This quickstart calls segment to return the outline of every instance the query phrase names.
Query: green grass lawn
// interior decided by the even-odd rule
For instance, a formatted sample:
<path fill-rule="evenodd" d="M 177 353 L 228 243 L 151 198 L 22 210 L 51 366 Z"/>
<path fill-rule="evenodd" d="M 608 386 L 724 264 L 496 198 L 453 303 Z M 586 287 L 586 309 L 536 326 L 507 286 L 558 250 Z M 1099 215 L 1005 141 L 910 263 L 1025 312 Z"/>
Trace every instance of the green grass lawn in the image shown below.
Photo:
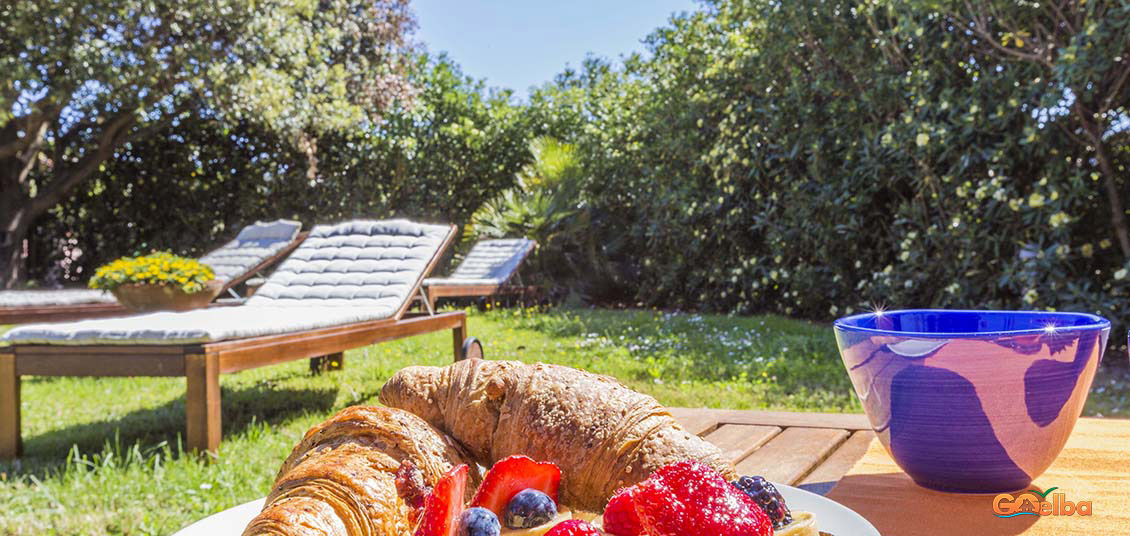
<path fill-rule="evenodd" d="M 23 382 L 23 431 L 27 456 L 17 465 L 0 463 L 0 534 L 169 534 L 201 517 L 267 494 L 278 466 L 305 430 L 345 406 L 376 403 L 382 382 L 397 369 L 410 364 L 445 364 L 450 362 L 450 333 L 445 332 L 373 346 L 346 353 L 346 370 L 311 377 L 305 360 L 221 377 L 225 439 L 215 460 L 181 454 L 179 447 L 184 426 L 184 380 L 143 378 L 105 379 L 59 378 L 25 378 Z M 563 309 L 544 314 L 510 309 L 471 315 L 469 332 L 484 342 L 488 358 L 560 363 L 611 375 L 668 405 L 782 409 L 808 411 L 859 411 L 828 326 L 770 316 L 740 317 L 670 314 L 658 312 Z M 1122 414 L 1126 399 L 1116 387 L 1127 379 L 1123 368 L 1104 369 L 1088 404 L 1088 413 Z"/>

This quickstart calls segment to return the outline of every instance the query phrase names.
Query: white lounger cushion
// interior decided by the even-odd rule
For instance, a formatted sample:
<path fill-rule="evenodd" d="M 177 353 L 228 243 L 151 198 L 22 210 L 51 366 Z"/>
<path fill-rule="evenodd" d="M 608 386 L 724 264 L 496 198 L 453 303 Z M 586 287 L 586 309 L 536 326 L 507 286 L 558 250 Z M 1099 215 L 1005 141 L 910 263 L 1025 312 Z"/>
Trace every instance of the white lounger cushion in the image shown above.
<path fill-rule="evenodd" d="M 478 242 L 448 278 L 430 278 L 424 281 L 426 285 L 501 285 L 506 283 L 517 271 L 522 262 L 536 244 L 533 240 L 522 238 L 517 239 L 502 239 L 486 240 Z"/>
<path fill-rule="evenodd" d="M 409 299 L 416 285 L 424 275 L 429 263 L 438 253 L 451 231 L 450 226 L 418 224 L 405 220 L 359 221 L 315 228 L 301 246 L 290 254 L 249 301 L 247 305 L 383 307 L 394 313 Z"/>
<path fill-rule="evenodd" d="M 14 290 L 0 292 L 0 308 L 8 307 L 13 308 L 19 307 L 60 306 L 103 303 L 117 303 L 113 295 L 102 290 L 86 289 L 59 289 L 57 290 Z"/>
<path fill-rule="evenodd" d="M 278 220 L 271 222 L 257 222 L 244 228 L 236 238 L 201 258 L 200 262 L 209 265 L 214 271 L 217 279 L 225 282 L 242 276 L 286 247 L 294 240 L 301 228 L 301 222 L 286 220 Z"/>
<path fill-rule="evenodd" d="M 404 220 L 362 221 L 315 227 L 305 241 L 285 260 L 256 294 L 243 306 L 221 307 L 178 313 L 167 312 L 58 324 L 38 324 L 18 327 L 5 334 L 1 340 L 27 344 L 187 344 L 285 333 L 394 317 L 409 299 L 416 284 L 422 278 L 430 260 L 439 253 L 451 230 L 448 226 L 418 224 Z"/>
<path fill-rule="evenodd" d="M 16 328 L 6 334 L 3 340 L 25 344 L 76 345 L 99 344 L 190 344 L 285 333 L 387 318 L 389 312 L 384 309 L 333 307 L 261 307 L 247 306 L 214 307 L 184 312 L 159 312 L 124 317 L 49 324 L 32 324 Z"/>

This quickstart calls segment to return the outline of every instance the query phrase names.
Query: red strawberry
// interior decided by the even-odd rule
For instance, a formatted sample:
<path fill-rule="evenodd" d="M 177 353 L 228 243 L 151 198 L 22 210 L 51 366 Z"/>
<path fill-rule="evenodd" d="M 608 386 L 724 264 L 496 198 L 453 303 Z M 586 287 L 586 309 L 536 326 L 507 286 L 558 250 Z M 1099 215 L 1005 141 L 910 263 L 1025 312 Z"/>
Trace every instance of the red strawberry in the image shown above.
<path fill-rule="evenodd" d="M 561 522 L 550 529 L 544 536 L 602 536 L 602 532 L 583 520 L 574 519 Z"/>
<path fill-rule="evenodd" d="M 458 519 L 464 508 L 463 500 L 466 487 L 469 469 L 467 465 L 459 465 L 440 478 L 433 490 L 424 501 L 424 508 L 422 519 L 415 532 L 415 536 L 454 536 L 458 523 Z"/>
<path fill-rule="evenodd" d="M 501 518 L 508 503 L 519 492 L 526 489 L 534 489 L 544 493 L 557 502 L 561 472 L 555 464 L 547 462 L 537 462 L 527 456 L 515 455 L 500 460 L 491 467 L 471 502 L 472 507 L 479 506 L 489 509 Z"/>
<path fill-rule="evenodd" d="M 604 531 L 615 536 L 641 536 L 645 534 L 642 527 L 637 513 L 633 494 L 635 487 L 620 489 L 609 501 L 603 514 L 603 523 Z"/>
<path fill-rule="evenodd" d="M 636 509 L 643 527 L 649 536 L 771 536 L 773 532 L 771 521 L 757 503 L 725 480 L 719 473 L 699 462 L 680 462 L 660 469 L 634 493 Z"/>

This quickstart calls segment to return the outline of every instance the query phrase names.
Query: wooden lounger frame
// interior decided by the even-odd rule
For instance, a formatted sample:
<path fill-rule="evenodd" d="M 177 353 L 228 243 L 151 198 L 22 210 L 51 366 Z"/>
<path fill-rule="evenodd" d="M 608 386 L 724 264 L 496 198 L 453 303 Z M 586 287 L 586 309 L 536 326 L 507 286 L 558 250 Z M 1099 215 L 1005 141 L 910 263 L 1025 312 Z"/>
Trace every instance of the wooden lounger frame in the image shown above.
<path fill-rule="evenodd" d="M 129 312 L 119 303 L 113 302 L 79 304 L 8 307 L 0 307 L 0 325 L 49 322 L 57 322 L 125 315 Z"/>
<path fill-rule="evenodd" d="M 429 285 L 425 290 L 429 307 L 434 310 L 436 301 L 440 298 L 475 297 L 492 297 L 515 296 L 521 297 L 536 296 L 540 294 L 541 288 L 536 286 L 520 285 Z"/>
<path fill-rule="evenodd" d="M 519 260 L 516 268 L 510 279 L 501 284 L 460 285 L 458 284 L 430 283 L 424 287 L 424 295 L 427 301 L 428 310 L 434 310 L 436 301 L 440 298 L 517 296 L 521 297 L 536 296 L 541 292 L 540 287 L 522 284 L 519 272 L 522 265 L 537 247 L 535 242 L 535 247 L 528 249 Z M 517 283 L 511 284 L 510 280 L 517 278 Z"/>
<path fill-rule="evenodd" d="M 435 314 L 407 312 L 413 301 L 410 296 L 392 318 L 288 333 L 196 344 L 166 345 L 34 345 L 17 344 L 0 348 L 0 459 L 11 459 L 21 455 L 22 445 L 20 430 L 20 377 L 24 375 L 55 376 L 135 377 L 140 376 L 183 376 L 187 379 L 186 408 L 187 427 L 186 446 L 191 451 L 216 451 L 221 439 L 221 408 L 219 375 L 306 358 L 318 359 L 324 356 L 333 356 L 340 361 L 343 351 L 380 342 L 448 329 L 452 329 L 455 360 L 464 358 L 464 343 L 467 338 L 466 316 L 463 311 Z M 450 232 L 415 284 L 411 297 L 438 262 L 457 234 L 453 225 Z"/>

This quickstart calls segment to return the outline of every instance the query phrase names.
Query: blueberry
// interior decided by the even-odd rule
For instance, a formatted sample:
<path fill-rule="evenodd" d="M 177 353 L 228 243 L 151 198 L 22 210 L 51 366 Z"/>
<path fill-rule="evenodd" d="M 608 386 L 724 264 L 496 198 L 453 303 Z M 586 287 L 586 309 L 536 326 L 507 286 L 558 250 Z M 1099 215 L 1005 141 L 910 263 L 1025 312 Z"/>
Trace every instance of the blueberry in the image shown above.
<path fill-rule="evenodd" d="M 507 527 L 513 529 L 532 528 L 547 523 L 557 515 L 557 505 L 548 495 L 535 489 L 525 489 L 512 498 L 505 511 L 505 519 Z"/>
<path fill-rule="evenodd" d="M 750 497 L 763 509 L 773 523 L 775 529 L 779 529 L 793 522 L 791 513 L 779 491 L 769 482 L 765 478 L 758 476 L 744 476 L 731 484 L 733 485 Z"/>
<path fill-rule="evenodd" d="M 480 507 L 473 507 L 464 511 L 460 517 L 457 532 L 457 536 L 499 536 L 501 531 L 500 523 L 496 515 L 488 509 Z"/>

